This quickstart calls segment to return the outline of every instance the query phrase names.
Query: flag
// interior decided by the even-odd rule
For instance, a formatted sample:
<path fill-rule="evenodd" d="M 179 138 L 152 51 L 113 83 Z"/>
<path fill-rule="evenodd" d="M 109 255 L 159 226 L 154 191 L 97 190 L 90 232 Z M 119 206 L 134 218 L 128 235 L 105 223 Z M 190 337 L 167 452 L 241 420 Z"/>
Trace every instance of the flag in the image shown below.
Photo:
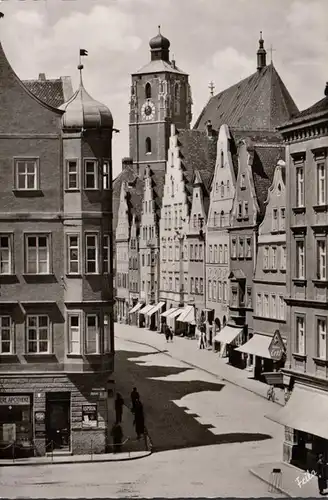
<path fill-rule="evenodd" d="M 80 49 L 80 56 L 88 56 L 88 51 L 84 49 Z"/>

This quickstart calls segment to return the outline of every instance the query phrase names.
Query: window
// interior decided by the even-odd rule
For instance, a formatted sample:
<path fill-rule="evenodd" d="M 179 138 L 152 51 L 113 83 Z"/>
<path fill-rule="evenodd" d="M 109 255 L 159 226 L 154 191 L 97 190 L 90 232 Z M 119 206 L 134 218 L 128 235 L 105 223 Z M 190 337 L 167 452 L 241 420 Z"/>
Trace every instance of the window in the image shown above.
<path fill-rule="evenodd" d="M 273 319 L 277 318 L 277 304 L 276 295 L 274 294 L 272 294 L 270 298 L 271 299 L 270 308 L 270 318 L 274 318 Z"/>
<path fill-rule="evenodd" d="M 103 328 L 104 342 L 104 352 L 106 353 L 111 352 L 111 347 L 110 328 L 110 317 L 108 314 L 104 314 Z M 136 292 L 137 290 L 137 283 L 136 285 Z"/>
<path fill-rule="evenodd" d="M 269 270 L 269 247 L 265 246 L 267 247 L 264 247 L 263 260 L 263 269 L 267 270 L 268 268 Z"/>
<path fill-rule="evenodd" d="M 215 301 L 217 300 L 217 282 L 215 281 L 213 281 L 212 297 L 212 300 Z"/>
<path fill-rule="evenodd" d="M 147 82 L 145 86 L 145 97 L 146 99 L 150 99 L 152 95 L 151 86 L 149 82 Z"/>
<path fill-rule="evenodd" d="M 11 321 L 11 317 L 9 316 L 0 316 L 0 354 L 12 354 L 13 352 L 12 326 Z"/>
<path fill-rule="evenodd" d="M 224 198 L 224 183 L 222 180 L 220 189 L 221 197 L 222 198 Z"/>
<path fill-rule="evenodd" d="M 49 255 L 50 254 L 49 247 L 49 235 L 41 235 L 37 236 L 31 235 L 26 236 L 26 274 L 49 274 L 50 270 Z"/>
<path fill-rule="evenodd" d="M 236 217 L 241 218 L 242 218 L 243 213 L 242 212 L 242 204 L 240 201 L 238 204 L 238 216 Z"/>
<path fill-rule="evenodd" d="M 326 241 L 324 240 L 318 240 L 317 243 L 317 278 L 321 280 L 326 280 L 327 278 L 327 258 Z"/>
<path fill-rule="evenodd" d="M 219 259 L 218 261 L 220 264 L 223 263 L 223 246 L 221 245 L 219 245 Z"/>
<path fill-rule="evenodd" d="M 224 227 L 225 223 L 225 218 L 224 211 L 221 211 L 220 216 L 220 227 Z"/>
<path fill-rule="evenodd" d="M 248 213 L 248 203 L 246 200 L 244 203 L 244 217 L 247 218 L 248 218 L 249 214 Z"/>
<path fill-rule="evenodd" d="M 231 257 L 235 259 L 237 256 L 236 239 L 232 239 L 231 241 L 232 247 Z"/>
<path fill-rule="evenodd" d="M 198 258 L 198 246 L 199 245 L 195 244 L 195 259 L 197 262 Z"/>
<path fill-rule="evenodd" d="M 148 137 L 147 136 L 145 143 L 145 153 L 147 154 L 151 154 L 152 150 L 151 139 Z"/>
<path fill-rule="evenodd" d="M 175 277 L 175 291 L 178 292 L 179 292 L 179 277 Z"/>
<path fill-rule="evenodd" d="M 191 277 L 190 282 L 190 293 L 194 293 L 194 279 L 195 278 Z"/>
<path fill-rule="evenodd" d="M 303 207 L 304 205 L 304 171 L 303 166 L 300 166 L 296 168 L 296 206 L 299 207 Z"/>
<path fill-rule="evenodd" d="M 222 282 L 220 282 L 222 281 L 218 282 L 218 291 L 217 300 L 220 302 L 222 299 Z"/>
<path fill-rule="evenodd" d="M 109 235 L 104 235 L 103 238 L 103 260 L 102 265 L 103 263 L 103 270 L 102 268 L 103 273 L 109 273 L 110 271 L 109 263 L 110 261 L 110 240 Z M 135 264 L 133 269 L 137 269 L 137 265 Z"/>
<path fill-rule="evenodd" d="M 197 218 L 196 214 L 193 214 L 193 227 L 196 228 L 197 224 Z"/>
<path fill-rule="evenodd" d="M 86 161 L 85 162 L 85 189 L 98 189 L 98 181 L 97 162 L 94 160 L 88 160 Z"/>
<path fill-rule="evenodd" d="M 239 258 L 244 258 L 244 242 L 243 238 L 239 238 Z"/>
<path fill-rule="evenodd" d="M 199 247 L 199 260 L 202 261 L 203 259 L 203 244 L 200 244 Z"/>
<path fill-rule="evenodd" d="M 214 263 L 217 263 L 218 261 L 218 249 L 217 245 L 214 245 Z"/>
<path fill-rule="evenodd" d="M 179 245 L 176 245 L 175 248 L 175 261 L 179 261 L 180 259 L 180 250 Z"/>
<path fill-rule="evenodd" d="M 240 181 L 240 188 L 243 189 L 245 188 L 245 174 L 241 174 Z"/>
<path fill-rule="evenodd" d="M 300 241 L 296 241 L 296 278 L 301 279 L 305 279 L 305 254 L 304 241 L 302 240 L 298 240 Z"/>
<path fill-rule="evenodd" d="M 297 316 L 299 317 L 296 317 L 296 353 L 303 355 L 305 355 L 305 318 L 301 316 Z"/>
<path fill-rule="evenodd" d="M 246 307 L 248 308 L 252 308 L 252 289 L 251 287 L 247 287 L 247 297 L 246 301 L 247 299 Z"/>
<path fill-rule="evenodd" d="M 208 296 L 209 300 L 212 300 L 212 284 L 211 280 L 209 280 L 208 285 Z"/>
<path fill-rule="evenodd" d="M 256 313 L 258 316 L 262 316 L 262 298 L 261 293 L 257 293 L 256 306 Z"/>
<path fill-rule="evenodd" d="M 202 294 L 204 293 L 203 284 L 203 278 L 200 278 L 200 288 L 199 293 Z"/>
<path fill-rule="evenodd" d="M 99 270 L 98 261 L 98 235 L 94 234 L 88 234 L 85 236 L 86 248 L 86 274 L 98 274 L 98 268 Z"/>
<path fill-rule="evenodd" d="M 86 317 L 86 321 L 85 344 L 85 354 L 100 354 L 100 341 L 99 322 L 97 314 L 88 314 Z"/>
<path fill-rule="evenodd" d="M 26 317 L 27 325 L 27 353 L 31 353 L 35 354 L 40 353 L 50 353 L 50 328 L 49 319 L 47 315 L 29 315 Z"/>
<path fill-rule="evenodd" d="M 38 163 L 36 159 L 15 159 L 16 181 L 16 190 L 38 190 Z"/>
<path fill-rule="evenodd" d="M 68 317 L 68 350 L 69 354 L 73 354 L 80 355 L 81 353 L 81 337 L 80 318 L 80 314 L 70 314 Z"/>
<path fill-rule="evenodd" d="M 274 208 L 272 212 L 272 230 L 273 232 L 278 231 L 278 209 Z"/>
<path fill-rule="evenodd" d="M 262 313 L 263 317 L 269 317 L 269 296 L 266 294 L 264 294 L 263 299 L 263 308 Z"/>
<path fill-rule="evenodd" d="M 232 300 L 232 305 L 236 307 L 238 304 L 238 292 L 236 288 L 232 288 L 231 292 Z"/>
<path fill-rule="evenodd" d="M 318 319 L 317 322 L 317 356 L 321 359 L 327 359 L 327 324 L 326 319 Z"/>
<path fill-rule="evenodd" d="M 230 193 L 230 183 L 228 179 L 227 181 L 226 187 L 227 193 L 228 196 Z"/>
<path fill-rule="evenodd" d="M 69 235 L 67 236 L 68 240 L 68 274 L 79 274 L 80 272 L 80 259 L 79 240 L 79 236 L 78 234 L 76 235 Z"/>
<path fill-rule="evenodd" d="M 6 235 L 2 234 L 1 236 L 0 234 L 0 275 L 5 275 L 12 274 L 13 270 L 12 259 L 12 240 L 10 235 Z"/>
<path fill-rule="evenodd" d="M 280 249 L 280 270 L 285 271 L 286 269 L 286 246 L 282 246 Z"/>
<path fill-rule="evenodd" d="M 68 190 L 75 190 L 79 189 L 79 181 L 78 168 L 78 164 L 77 160 L 67 160 L 66 165 L 67 177 L 66 181 L 66 185 Z"/>
<path fill-rule="evenodd" d="M 284 298 L 283 296 L 279 296 L 279 319 L 284 320 L 285 320 L 285 303 Z"/>
<path fill-rule="evenodd" d="M 227 282 L 223 282 L 223 302 L 226 302 L 227 300 Z"/>
<path fill-rule="evenodd" d="M 198 294 L 199 292 L 198 282 L 198 278 L 195 278 L 195 293 Z"/>
<path fill-rule="evenodd" d="M 246 242 L 245 257 L 247 258 L 251 258 L 252 256 L 251 239 L 252 238 L 246 238 Z"/>
<path fill-rule="evenodd" d="M 209 263 L 213 263 L 213 248 L 211 244 L 209 247 Z"/>
<path fill-rule="evenodd" d="M 286 212 L 285 208 L 281 208 L 280 211 L 280 215 L 279 230 L 281 231 L 285 231 L 286 227 L 286 221 L 285 212 Z"/>
<path fill-rule="evenodd" d="M 194 260 L 194 253 L 193 246 L 191 243 L 190 248 L 190 260 Z"/>
<path fill-rule="evenodd" d="M 172 246 L 169 246 L 169 260 L 172 261 L 173 259 L 173 255 Z"/>
<path fill-rule="evenodd" d="M 277 247 L 271 247 L 271 268 L 272 270 L 276 270 L 277 268 Z"/>
<path fill-rule="evenodd" d="M 317 199 L 318 205 L 325 205 L 327 196 L 326 195 L 326 178 L 325 163 L 321 162 L 317 164 Z"/>
<path fill-rule="evenodd" d="M 213 222 L 214 227 L 218 226 L 217 225 L 217 213 L 218 212 L 214 211 L 214 215 Z"/>
<path fill-rule="evenodd" d="M 224 154 L 222 150 L 221 151 L 220 158 L 220 163 L 222 169 L 224 166 Z"/>
<path fill-rule="evenodd" d="M 102 172 L 103 182 L 102 184 L 103 190 L 107 190 L 110 189 L 110 172 L 109 163 L 108 161 L 104 161 L 102 167 Z"/>
<path fill-rule="evenodd" d="M 228 263 L 228 245 L 226 244 L 224 244 L 224 255 L 223 259 L 224 257 L 223 263 L 226 264 Z"/>

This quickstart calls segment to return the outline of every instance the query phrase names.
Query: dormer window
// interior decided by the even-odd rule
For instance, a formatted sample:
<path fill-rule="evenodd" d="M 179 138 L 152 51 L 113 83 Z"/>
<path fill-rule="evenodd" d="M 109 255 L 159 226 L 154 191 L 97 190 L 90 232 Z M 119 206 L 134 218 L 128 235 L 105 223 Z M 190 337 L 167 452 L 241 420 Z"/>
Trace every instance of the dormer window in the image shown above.
<path fill-rule="evenodd" d="M 246 185 L 245 184 L 245 174 L 241 174 L 240 181 L 240 187 L 241 189 L 245 189 Z"/>
<path fill-rule="evenodd" d="M 149 137 L 147 137 L 145 143 L 145 150 L 146 154 L 150 154 L 152 153 L 152 149 L 151 140 Z"/>
<path fill-rule="evenodd" d="M 151 86 L 149 82 L 147 82 L 145 86 L 145 97 L 146 99 L 150 99 L 152 95 Z"/>

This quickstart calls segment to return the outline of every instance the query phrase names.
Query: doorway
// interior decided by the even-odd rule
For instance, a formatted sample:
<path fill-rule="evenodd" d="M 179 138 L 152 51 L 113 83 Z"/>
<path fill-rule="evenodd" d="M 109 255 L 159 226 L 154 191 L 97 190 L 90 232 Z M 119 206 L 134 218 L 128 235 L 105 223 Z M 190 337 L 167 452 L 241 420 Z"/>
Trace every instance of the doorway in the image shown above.
<path fill-rule="evenodd" d="M 70 392 L 55 392 L 46 394 L 46 425 L 47 451 L 56 450 L 70 451 Z"/>

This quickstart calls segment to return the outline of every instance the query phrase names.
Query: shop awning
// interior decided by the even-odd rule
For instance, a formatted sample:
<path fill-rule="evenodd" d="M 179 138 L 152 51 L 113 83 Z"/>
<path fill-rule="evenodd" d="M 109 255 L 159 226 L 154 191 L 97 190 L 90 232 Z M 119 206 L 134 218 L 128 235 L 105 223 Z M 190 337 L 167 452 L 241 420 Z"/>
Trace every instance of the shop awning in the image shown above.
<path fill-rule="evenodd" d="M 194 309 L 194 306 L 192 306 L 188 305 L 190 306 L 185 306 L 185 308 L 181 310 L 181 314 L 180 315 L 177 319 L 178 321 L 183 322 L 187 322 L 186 319 L 190 312 L 191 311 Z M 192 317 L 191 319 L 193 319 Z"/>
<path fill-rule="evenodd" d="M 281 408 L 272 415 L 265 417 L 271 420 L 282 425 L 324 438 L 328 440 L 328 423 L 327 419 L 328 411 L 328 393 L 311 387 L 307 388 L 297 384 L 296 383 L 289 400 L 285 406 Z"/>
<path fill-rule="evenodd" d="M 165 302 L 159 302 L 158 304 L 145 314 L 148 316 L 151 316 L 158 311 L 162 309 L 162 308 L 165 304 Z"/>
<path fill-rule="evenodd" d="M 166 317 L 171 319 L 174 318 L 175 318 L 181 314 L 183 310 L 184 309 L 180 308 L 178 309 L 177 309 L 172 312 L 171 312 L 169 316 Z"/>
<path fill-rule="evenodd" d="M 129 314 L 132 314 L 138 311 L 140 311 L 138 310 L 142 307 L 143 303 L 137 303 L 129 312 Z"/>
<path fill-rule="evenodd" d="M 186 323 L 190 323 L 194 322 L 195 324 L 195 311 L 193 306 L 187 306 L 191 308 L 186 312 L 184 310 L 181 315 L 177 318 L 178 321 Z"/>
<path fill-rule="evenodd" d="M 175 311 L 179 308 L 171 308 L 161 314 L 161 317 L 167 317 L 172 313 L 174 312 L 172 311 Z"/>
<path fill-rule="evenodd" d="M 253 355 L 263 358 L 267 359 L 271 359 L 269 351 L 269 346 L 273 338 L 268 336 L 258 334 L 254 334 L 252 338 L 247 342 L 243 345 L 237 348 L 236 351 Z"/>
<path fill-rule="evenodd" d="M 233 342 L 236 338 L 236 337 L 242 333 L 242 329 L 238 328 L 236 328 L 226 325 L 214 338 L 215 341 L 220 342 L 224 344 L 229 344 Z"/>
<path fill-rule="evenodd" d="M 154 304 L 149 304 L 147 305 L 140 310 L 139 309 L 139 314 L 144 314 L 144 315 L 154 307 Z"/>

